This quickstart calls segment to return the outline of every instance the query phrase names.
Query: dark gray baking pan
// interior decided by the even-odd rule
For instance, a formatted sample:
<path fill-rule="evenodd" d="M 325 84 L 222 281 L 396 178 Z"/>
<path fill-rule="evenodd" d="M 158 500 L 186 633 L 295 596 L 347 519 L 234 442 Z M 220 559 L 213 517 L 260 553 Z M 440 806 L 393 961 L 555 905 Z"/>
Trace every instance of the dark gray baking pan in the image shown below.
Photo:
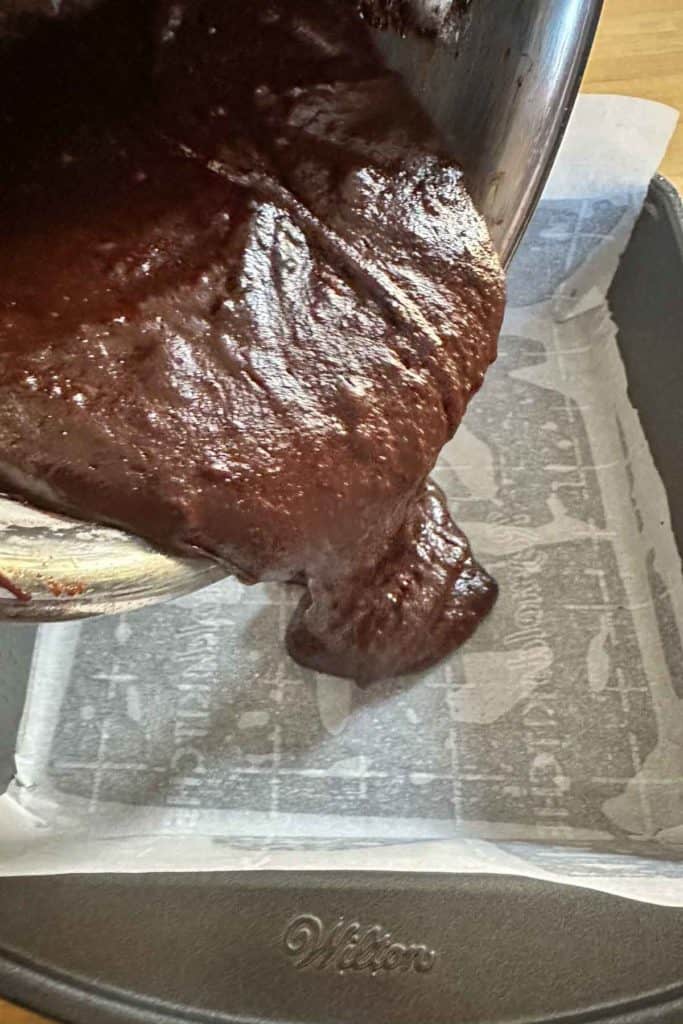
<path fill-rule="evenodd" d="M 681 1024 L 683 1020 L 683 911 L 652 907 L 580 889 L 506 877 L 307 872 L 271 873 L 36 877 L 0 880 L 0 994 L 69 1024 L 168 1024 L 172 1022 L 352 1024 Z M 632 392 L 668 492 L 679 549 L 683 550 L 683 222 L 677 193 L 661 179 L 656 179 L 610 295 Z M 0 784 L 12 774 L 12 751 L 24 692 L 6 687 L 0 697 Z"/>

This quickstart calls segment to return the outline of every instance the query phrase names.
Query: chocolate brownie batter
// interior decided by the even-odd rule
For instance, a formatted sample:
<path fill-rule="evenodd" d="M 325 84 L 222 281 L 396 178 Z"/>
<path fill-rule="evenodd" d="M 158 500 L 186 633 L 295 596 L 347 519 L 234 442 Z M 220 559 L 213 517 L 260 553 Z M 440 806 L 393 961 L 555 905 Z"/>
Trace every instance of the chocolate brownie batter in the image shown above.
<path fill-rule="evenodd" d="M 360 12 L 365 19 L 375 27 L 405 35 L 412 34 L 441 39 L 451 38 L 463 29 L 473 0 L 433 0 L 429 3 L 424 0 L 356 0 Z"/>
<path fill-rule="evenodd" d="M 52 24 L 12 47 L 0 63 L 0 480 L 6 492 L 79 517 L 120 526 L 175 552 L 216 558 L 243 581 L 289 580 L 307 588 L 287 635 L 288 649 L 300 663 L 362 681 L 426 667 L 466 640 L 495 601 L 495 583 L 477 564 L 428 475 L 495 355 L 504 299 L 501 271 L 481 219 L 467 196 L 458 166 L 443 153 L 427 119 L 377 55 L 356 4 L 342 0 L 192 0 L 151 4 L 118 0 L 76 19 Z"/>

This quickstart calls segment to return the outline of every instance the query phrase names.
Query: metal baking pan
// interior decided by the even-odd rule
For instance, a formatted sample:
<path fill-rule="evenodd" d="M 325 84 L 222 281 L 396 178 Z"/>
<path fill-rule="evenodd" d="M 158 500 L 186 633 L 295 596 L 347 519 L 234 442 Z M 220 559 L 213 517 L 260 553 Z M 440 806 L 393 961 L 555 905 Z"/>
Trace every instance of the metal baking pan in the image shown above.
<path fill-rule="evenodd" d="M 679 1024 L 683 1019 L 683 911 L 659 908 L 588 891 L 509 877 L 290 872 L 72 876 L 0 879 L 0 994 L 68 1024 L 236 1024 L 240 1022 L 331 1024 L 362 1021 L 408 1024 Z M 677 193 L 662 179 L 655 180 L 610 295 L 632 393 L 668 493 L 678 546 L 683 551 L 683 288 L 683 213 Z M 17 650 L 15 665 L 5 665 L 0 720 L 0 783 L 8 778 L 31 646 L 31 628 L 26 627 L 26 651 Z M 377 935 L 384 952 L 373 961 L 367 949 Z M 355 954 L 348 943 L 359 940 Z"/>

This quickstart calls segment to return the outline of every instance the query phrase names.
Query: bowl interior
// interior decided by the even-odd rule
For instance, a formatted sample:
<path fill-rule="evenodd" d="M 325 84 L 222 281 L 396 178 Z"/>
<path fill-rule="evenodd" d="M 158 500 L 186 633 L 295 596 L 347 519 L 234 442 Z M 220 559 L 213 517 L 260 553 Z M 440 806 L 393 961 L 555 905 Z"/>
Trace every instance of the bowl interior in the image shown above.
<path fill-rule="evenodd" d="M 505 263 L 509 262 L 536 205 L 558 149 L 576 97 L 598 23 L 602 0 L 470 0 L 467 15 L 459 22 L 448 21 L 434 39 L 377 30 L 376 40 L 388 63 L 401 74 L 410 89 L 430 114 L 465 171 L 473 198 L 486 217 L 494 241 Z M 429 6 L 428 0 L 410 0 L 416 7 Z"/>

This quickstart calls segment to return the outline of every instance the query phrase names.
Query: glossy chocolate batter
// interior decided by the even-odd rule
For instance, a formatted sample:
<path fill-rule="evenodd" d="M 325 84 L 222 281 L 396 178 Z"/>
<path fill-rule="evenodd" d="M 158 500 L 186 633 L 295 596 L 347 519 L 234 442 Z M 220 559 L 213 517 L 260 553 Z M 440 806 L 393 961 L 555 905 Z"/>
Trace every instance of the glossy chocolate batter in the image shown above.
<path fill-rule="evenodd" d="M 118 0 L 80 18 L 49 26 L 12 48 L 0 63 L 0 483 L 7 492 L 70 514 L 123 527 L 170 550 L 218 559 L 241 579 L 295 581 L 308 587 L 288 632 L 288 650 L 302 664 L 362 681 L 426 667 L 464 641 L 495 602 L 496 585 L 475 561 L 428 475 L 494 358 L 504 299 L 501 270 L 456 165 L 443 154 L 427 120 L 377 55 L 355 3 L 342 0 L 192 0 L 151 4 Z"/>

